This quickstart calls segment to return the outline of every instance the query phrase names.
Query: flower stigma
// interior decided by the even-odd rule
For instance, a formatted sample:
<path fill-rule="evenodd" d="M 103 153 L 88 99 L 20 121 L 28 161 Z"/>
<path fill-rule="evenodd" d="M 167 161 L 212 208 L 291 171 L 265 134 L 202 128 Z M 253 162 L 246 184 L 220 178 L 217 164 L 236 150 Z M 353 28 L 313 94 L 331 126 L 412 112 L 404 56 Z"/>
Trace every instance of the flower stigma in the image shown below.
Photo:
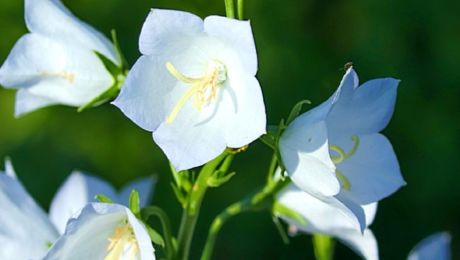
<path fill-rule="evenodd" d="M 139 246 L 136 239 L 132 226 L 125 220 L 115 229 L 112 236 L 108 239 L 109 243 L 107 250 L 107 254 L 104 260 L 118 260 L 123 258 L 123 256 L 127 256 L 127 259 L 136 259 L 136 255 L 138 254 L 139 250 Z"/>
<path fill-rule="evenodd" d="M 353 142 L 353 146 L 351 150 L 347 153 L 340 147 L 336 145 L 330 145 L 329 148 L 330 150 L 335 152 L 339 155 L 336 156 L 332 156 L 331 154 L 331 158 L 334 163 L 336 165 L 341 163 L 355 154 L 359 147 L 360 141 L 359 137 L 355 135 L 354 134 L 351 138 L 351 139 Z"/>
<path fill-rule="evenodd" d="M 351 150 L 347 153 L 344 149 L 336 145 L 330 145 L 329 148 L 332 151 L 338 154 L 339 155 L 332 156 L 331 154 L 331 158 L 334 164 L 336 165 L 341 163 L 354 155 L 358 149 L 360 144 L 360 140 L 358 136 L 354 135 L 350 138 L 353 142 L 353 146 Z M 338 169 L 336 169 L 335 174 L 340 183 L 342 188 L 348 191 L 351 189 L 351 184 L 347 177 L 343 174 L 343 172 Z"/>
<path fill-rule="evenodd" d="M 227 79 L 227 72 L 224 64 L 215 60 L 213 60 L 208 63 L 208 67 L 205 74 L 199 78 L 188 77 L 180 72 L 169 62 L 166 63 L 167 70 L 177 79 L 187 84 L 191 84 L 191 86 L 183 95 L 176 104 L 168 117 L 165 121 L 169 124 L 173 122 L 182 108 L 183 108 L 189 99 L 193 97 L 194 99 L 193 105 L 199 112 L 206 105 L 217 99 L 217 95 L 218 87 L 222 85 Z"/>

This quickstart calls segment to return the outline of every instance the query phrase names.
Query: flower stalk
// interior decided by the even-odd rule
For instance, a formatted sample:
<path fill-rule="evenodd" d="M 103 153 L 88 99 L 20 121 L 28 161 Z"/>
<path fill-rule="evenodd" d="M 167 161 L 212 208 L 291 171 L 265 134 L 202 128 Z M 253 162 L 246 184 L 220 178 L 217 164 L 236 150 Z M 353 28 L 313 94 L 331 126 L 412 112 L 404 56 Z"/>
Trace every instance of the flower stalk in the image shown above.
<path fill-rule="evenodd" d="M 290 179 L 281 179 L 277 181 L 270 180 L 262 189 L 254 193 L 239 201 L 232 204 L 222 211 L 212 222 L 201 258 L 201 260 L 207 260 L 211 259 L 217 237 L 223 225 L 231 218 L 244 212 L 251 211 L 255 211 L 269 209 L 273 206 L 273 195 L 290 183 Z M 277 160 L 276 156 L 273 156 L 268 172 L 268 176 L 273 176 L 277 165 Z"/>
<path fill-rule="evenodd" d="M 177 259 L 188 259 L 191 244 L 193 237 L 193 235 L 198 218 L 203 198 L 209 186 L 208 181 L 215 172 L 218 166 L 221 165 L 218 170 L 219 171 L 227 172 L 230 166 L 234 156 L 234 154 L 226 150 L 219 156 L 207 164 L 203 167 L 189 194 L 188 200 L 184 208 L 178 236 L 178 242 Z"/>

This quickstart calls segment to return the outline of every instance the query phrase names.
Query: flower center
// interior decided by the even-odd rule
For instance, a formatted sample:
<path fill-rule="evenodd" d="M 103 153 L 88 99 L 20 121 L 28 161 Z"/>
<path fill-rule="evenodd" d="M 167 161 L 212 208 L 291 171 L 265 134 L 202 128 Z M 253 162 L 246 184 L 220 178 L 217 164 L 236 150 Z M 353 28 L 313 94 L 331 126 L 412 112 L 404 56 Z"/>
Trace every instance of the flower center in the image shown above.
<path fill-rule="evenodd" d="M 136 259 L 136 255 L 138 254 L 139 250 L 139 246 L 136 239 L 134 232 L 130 224 L 126 221 L 125 221 L 115 229 L 112 236 L 108 239 L 109 243 L 107 250 L 107 254 L 104 260 L 118 260 L 123 258 L 123 256 L 127 256 L 127 259 Z"/>
<path fill-rule="evenodd" d="M 218 87 L 222 85 L 227 79 L 227 73 L 225 65 L 218 61 L 213 60 L 208 63 L 208 67 L 205 74 L 199 78 L 192 78 L 185 75 L 180 72 L 169 62 L 166 63 L 167 70 L 178 80 L 191 85 L 191 86 L 178 101 L 169 115 L 166 120 L 168 124 L 173 122 L 182 108 L 183 108 L 188 100 L 193 97 L 194 99 L 193 106 L 199 111 L 201 111 L 202 107 L 217 99 L 217 95 Z"/>
<path fill-rule="evenodd" d="M 355 154 L 358 149 L 360 144 L 360 140 L 358 136 L 354 135 L 351 138 L 353 142 L 353 146 L 351 150 L 347 153 L 344 149 L 336 145 L 331 145 L 330 144 L 329 149 L 337 154 L 338 155 L 331 155 L 331 158 L 335 165 L 339 164 L 351 157 Z M 343 172 L 338 169 L 336 169 L 336 174 L 337 178 L 341 184 L 342 188 L 346 190 L 350 190 L 351 188 L 351 184 L 347 177 L 343 174 Z"/>

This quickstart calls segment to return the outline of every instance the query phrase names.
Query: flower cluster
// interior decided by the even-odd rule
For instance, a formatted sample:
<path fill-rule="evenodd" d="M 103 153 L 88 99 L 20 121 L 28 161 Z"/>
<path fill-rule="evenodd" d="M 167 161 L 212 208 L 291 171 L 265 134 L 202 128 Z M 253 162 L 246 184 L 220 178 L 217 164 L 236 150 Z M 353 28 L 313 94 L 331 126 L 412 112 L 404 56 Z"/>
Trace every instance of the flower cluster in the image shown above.
<path fill-rule="evenodd" d="M 152 9 L 143 25 L 139 41 L 141 56 L 127 74 L 115 37 L 113 43 L 100 33 L 74 16 L 59 0 L 25 0 L 25 21 L 30 32 L 19 39 L 0 70 L 0 84 L 7 88 L 17 89 L 15 114 L 19 116 L 45 106 L 60 104 L 85 108 L 110 100 L 134 123 L 152 134 L 154 142 L 162 149 L 172 166 L 175 193 L 185 212 L 177 239 L 171 236 L 167 223 L 162 237 L 148 225 L 139 210 L 148 206 L 154 179 L 149 177 L 130 184 L 119 193 L 105 181 L 77 172 L 73 172 L 56 194 L 48 215 L 37 205 L 18 180 L 8 161 L 5 174 L 0 174 L 0 211 L 0 238 L 3 248 L 0 253 L 1 259 L 155 259 L 152 241 L 165 249 L 167 258 L 186 260 L 198 213 L 206 188 L 219 186 L 228 181 L 234 173 L 227 173 L 234 155 L 259 138 L 272 140 L 267 143 L 274 151 L 274 160 L 270 168 L 267 184 L 261 192 L 224 212 L 210 229 L 210 238 L 214 236 L 223 224 L 223 220 L 244 210 L 268 205 L 274 215 L 286 221 L 291 234 L 304 233 L 334 237 L 344 242 L 366 259 L 379 259 L 376 237 L 369 228 L 375 218 L 378 202 L 405 185 L 396 156 L 388 139 L 380 133 L 390 122 L 394 109 L 399 81 L 392 78 L 375 79 L 360 85 L 354 67 L 348 67 L 339 87 L 326 102 L 300 115 L 300 107 L 295 108 L 287 121 L 267 133 L 265 105 L 260 84 L 256 76 L 258 68 L 257 54 L 250 22 L 219 16 L 200 17 L 183 11 Z M 428 243 L 429 248 L 447 244 L 446 236 L 441 236 Z M 408 259 L 420 259 L 430 250 L 416 249 Z M 447 259 L 448 250 L 443 250 L 435 259 Z M 198 177 L 190 169 L 203 166 Z M 99 202 L 92 201 L 97 194 L 103 194 Z M 207 260 L 211 253 L 205 250 L 202 258 Z M 206 248 L 214 243 L 211 239 Z M 161 213 L 159 217 L 166 223 Z"/>

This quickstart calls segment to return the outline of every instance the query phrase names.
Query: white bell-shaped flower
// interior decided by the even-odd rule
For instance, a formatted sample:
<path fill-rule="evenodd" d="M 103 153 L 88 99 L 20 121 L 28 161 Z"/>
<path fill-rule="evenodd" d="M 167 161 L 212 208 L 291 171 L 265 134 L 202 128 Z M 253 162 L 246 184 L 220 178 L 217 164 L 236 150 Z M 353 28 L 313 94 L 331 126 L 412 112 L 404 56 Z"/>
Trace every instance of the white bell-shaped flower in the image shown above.
<path fill-rule="evenodd" d="M 355 224 L 350 220 L 349 216 L 345 215 L 341 209 L 332 203 L 327 203 L 303 191 L 291 183 L 290 185 L 277 194 L 277 202 L 294 212 L 305 220 L 302 224 L 298 220 L 282 215 L 278 215 L 291 225 L 290 229 L 299 232 L 303 232 L 311 234 L 323 234 L 334 237 L 341 241 L 367 260 L 378 260 L 378 247 L 376 239 L 372 232 L 368 227 L 373 222 L 377 208 L 377 203 L 373 203 L 368 205 L 362 206 L 366 218 L 366 222 L 364 231 L 357 230 Z"/>
<path fill-rule="evenodd" d="M 101 203 L 90 203 L 82 209 L 81 213 L 76 218 L 72 218 L 67 224 L 65 233 L 58 239 L 44 259 L 45 260 L 55 260 L 66 259 L 70 260 L 91 259 L 118 260 L 154 260 L 155 258 L 153 246 L 145 226 L 133 214 L 129 209 L 119 204 Z"/>
<path fill-rule="evenodd" d="M 122 110 L 124 114 L 142 128 L 153 133 L 154 140 L 160 147 L 177 170 L 183 170 L 202 165 L 218 156 L 228 147 L 237 148 L 247 145 L 265 133 L 266 121 L 265 109 L 260 86 L 255 76 L 257 69 L 257 56 L 251 27 L 248 21 L 240 21 L 218 16 L 210 16 L 203 20 L 197 16 L 185 12 L 155 9 L 151 11 L 142 29 L 139 42 L 142 55 L 131 70 L 119 96 L 113 103 Z"/>
<path fill-rule="evenodd" d="M 45 106 L 60 104 L 79 107 L 88 103 L 108 89 L 115 83 L 112 76 L 95 53 L 96 51 L 105 56 L 115 64 L 121 64 L 113 45 L 106 37 L 87 24 L 77 18 L 58 0 L 25 0 L 25 21 L 30 32 L 19 39 L 6 60 L 0 69 L 0 84 L 7 88 L 17 89 L 15 111 L 16 117 Z"/>
<path fill-rule="evenodd" d="M 349 68 L 335 94 L 319 106 L 297 117 L 287 128 L 280 138 L 279 146 L 282 159 L 287 172 L 292 180 L 299 188 L 324 201 L 335 204 L 340 204 L 342 209 L 354 218 L 360 228 L 364 230 L 366 221 L 362 206 L 381 200 L 393 193 L 405 184 L 400 172 L 398 161 L 391 145 L 387 138 L 379 133 L 389 122 L 393 113 L 396 97 L 397 88 L 399 81 L 391 78 L 376 79 L 367 82 L 359 86 L 357 75 L 353 69 Z"/>

